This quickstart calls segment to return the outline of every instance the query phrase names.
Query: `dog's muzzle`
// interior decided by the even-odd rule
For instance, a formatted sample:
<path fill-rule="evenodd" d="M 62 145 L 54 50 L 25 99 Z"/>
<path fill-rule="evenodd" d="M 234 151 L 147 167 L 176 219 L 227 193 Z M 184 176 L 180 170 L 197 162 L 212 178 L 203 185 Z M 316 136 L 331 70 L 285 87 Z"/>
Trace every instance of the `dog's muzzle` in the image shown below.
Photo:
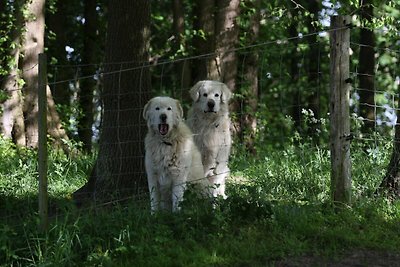
<path fill-rule="evenodd" d="M 215 112 L 214 110 L 215 106 L 215 101 L 211 99 L 209 101 L 208 99 L 207 106 L 207 111 L 206 109 L 205 113 L 210 112 L 216 113 Z"/>

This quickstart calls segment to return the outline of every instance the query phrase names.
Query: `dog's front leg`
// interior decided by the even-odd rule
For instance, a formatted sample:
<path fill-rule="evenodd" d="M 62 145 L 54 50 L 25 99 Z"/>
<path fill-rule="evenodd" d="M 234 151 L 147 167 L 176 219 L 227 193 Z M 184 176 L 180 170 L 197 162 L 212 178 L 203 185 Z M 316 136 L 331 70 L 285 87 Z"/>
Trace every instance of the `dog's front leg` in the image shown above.
<path fill-rule="evenodd" d="M 180 210 L 180 203 L 182 202 L 185 190 L 186 190 L 186 182 L 182 182 L 182 183 L 174 185 L 172 192 L 172 211 L 175 212 Z"/>
<path fill-rule="evenodd" d="M 209 177 L 213 175 L 215 171 L 216 166 L 215 164 L 217 155 L 213 149 L 208 149 L 205 147 L 204 147 L 201 153 L 202 153 L 202 160 L 204 171 L 205 177 Z"/>
<path fill-rule="evenodd" d="M 228 165 L 227 167 L 226 163 L 220 164 L 217 163 L 217 166 L 215 170 L 215 174 L 213 177 L 213 181 L 216 187 L 214 192 L 214 196 L 216 196 L 221 195 L 225 200 L 227 197 L 225 193 L 225 187 L 226 179 L 229 174 L 230 171 Z"/>
<path fill-rule="evenodd" d="M 157 174 L 151 173 L 148 176 L 148 185 L 150 196 L 151 209 L 152 213 L 153 213 L 158 210 L 159 210 L 160 200 L 160 193 L 158 184 L 157 180 L 158 180 Z"/>
<path fill-rule="evenodd" d="M 180 207 L 180 203 L 183 199 L 184 193 L 186 189 L 187 185 L 186 183 L 188 179 L 188 176 L 190 172 L 191 160 L 190 155 L 182 155 L 187 158 L 183 158 L 180 160 L 186 164 L 182 164 L 183 168 L 176 168 L 173 170 L 173 174 L 175 178 L 174 180 L 173 178 L 172 193 L 172 209 L 174 212 L 179 211 Z"/>
<path fill-rule="evenodd" d="M 171 192 L 172 180 L 169 173 L 164 173 L 160 178 L 159 182 L 160 184 L 160 208 L 163 210 L 167 211 L 171 211 L 171 206 L 172 202 L 171 197 Z"/>

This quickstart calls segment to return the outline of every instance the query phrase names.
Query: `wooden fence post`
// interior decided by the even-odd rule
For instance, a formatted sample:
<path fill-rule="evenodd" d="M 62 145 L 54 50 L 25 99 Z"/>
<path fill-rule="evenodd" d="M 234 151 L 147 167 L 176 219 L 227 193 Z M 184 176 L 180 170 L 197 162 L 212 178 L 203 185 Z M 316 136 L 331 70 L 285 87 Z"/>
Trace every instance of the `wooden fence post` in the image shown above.
<path fill-rule="evenodd" d="M 351 138 L 350 127 L 349 100 L 351 83 L 349 67 L 350 31 L 351 16 L 331 16 L 330 43 L 330 135 L 331 163 L 331 197 L 334 203 L 351 204 L 351 174 L 350 145 Z"/>
<path fill-rule="evenodd" d="M 38 79 L 38 138 L 38 162 L 39 184 L 39 206 L 40 228 L 41 231 L 47 231 L 48 227 L 48 203 L 47 180 L 47 96 L 46 92 L 47 88 L 47 58 L 45 53 L 39 54 Z"/>

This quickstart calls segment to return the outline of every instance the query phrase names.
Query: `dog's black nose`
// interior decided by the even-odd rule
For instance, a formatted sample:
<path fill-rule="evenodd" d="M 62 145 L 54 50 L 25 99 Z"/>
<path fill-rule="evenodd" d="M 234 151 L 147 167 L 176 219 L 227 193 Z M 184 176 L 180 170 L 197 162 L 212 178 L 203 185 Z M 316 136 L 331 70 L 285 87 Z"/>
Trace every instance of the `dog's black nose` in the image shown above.
<path fill-rule="evenodd" d="M 161 114 L 160 116 L 160 120 L 163 122 L 165 122 L 167 118 L 167 115 L 165 114 Z"/>
<path fill-rule="evenodd" d="M 214 106 L 215 106 L 215 102 L 213 100 L 209 100 L 207 103 L 208 108 L 211 110 L 213 110 Z"/>

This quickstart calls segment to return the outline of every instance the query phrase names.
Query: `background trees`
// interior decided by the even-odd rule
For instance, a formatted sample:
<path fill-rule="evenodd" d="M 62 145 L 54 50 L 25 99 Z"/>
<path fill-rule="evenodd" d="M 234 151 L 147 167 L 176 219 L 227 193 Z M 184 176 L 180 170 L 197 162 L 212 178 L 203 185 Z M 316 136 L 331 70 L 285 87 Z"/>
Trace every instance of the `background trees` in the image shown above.
<path fill-rule="evenodd" d="M 141 54 L 144 24 L 137 28 L 135 19 L 145 15 L 133 13 L 131 22 L 127 16 L 135 4 L 128 5 L 125 10 L 116 10 L 124 4 L 111 5 L 109 1 L 93 0 L 88 1 L 74 0 L 67 3 L 61 0 L 43 1 L 7 0 L 1 2 L 0 43 L 2 104 L 1 133 L 21 146 L 35 146 L 35 115 L 36 111 L 35 80 L 35 55 L 46 48 L 49 58 L 49 103 L 54 103 L 49 116 L 49 133 L 55 142 L 63 144 L 68 140 L 79 141 L 85 152 L 99 152 L 99 162 L 106 162 L 113 158 L 141 158 L 140 146 L 123 145 L 122 149 L 115 144 L 136 140 L 140 144 L 141 136 L 135 132 L 144 125 L 134 114 L 139 113 L 144 100 L 151 94 L 168 94 L 183 100 L 184 105 L 188 104 L 187 90 L 199 79 L 216 79 L 227 83 L 235 95 L 231 108 L 235 127 L 235 136 L 255 153 L 258 145 L 282 146 L 290 138 L 309 139 L 324 146 L 328 138 L 323 123 L 328 111 L 328 86 L 329 60 L 327 56 L 328 40 L 325 30 L 331 13 L 354 14 L 352 69 L 353 85 L 351 111 L 364 119 L 361 127 L 353 127 L 356 140 L 365 141 L 379 137 L 389 137 L 393 129 L 385 125 L 394 125 L 394 110 L 397 106 L 393 100 L 398 98 L 396 36 L 398 32 L 398 3 L 394 1 L 381 2 L 377 1 L 294 1 L 234 0 L 214 1 L 164 0 L 152 5 L 149 15 L 151 20 L 146 22 L 151 29 L 146 35 L 150 42 L 147 49 L 148 55 Z M 97 163 L 92 178 L 107 173 L 119 178 L 117 166 L 127 165 L 112 161 L 102 166 Z M 140 164 L 135 162 L 126 173 L 142 172 Z M 141 68 L 141 73 L 123 70 L 136 68 L 148 63 L 147 57 L 152 66 Z M 131 112 L 113 113 L 124 107 Z M 142 88 L 140 97 L 133 92 Z M 142 80 L 149 75 L 149 81 Z M 150 93 L 150 79 L 153 87 Z M 116 96 L 116 90 L 123 90 Z"/>

